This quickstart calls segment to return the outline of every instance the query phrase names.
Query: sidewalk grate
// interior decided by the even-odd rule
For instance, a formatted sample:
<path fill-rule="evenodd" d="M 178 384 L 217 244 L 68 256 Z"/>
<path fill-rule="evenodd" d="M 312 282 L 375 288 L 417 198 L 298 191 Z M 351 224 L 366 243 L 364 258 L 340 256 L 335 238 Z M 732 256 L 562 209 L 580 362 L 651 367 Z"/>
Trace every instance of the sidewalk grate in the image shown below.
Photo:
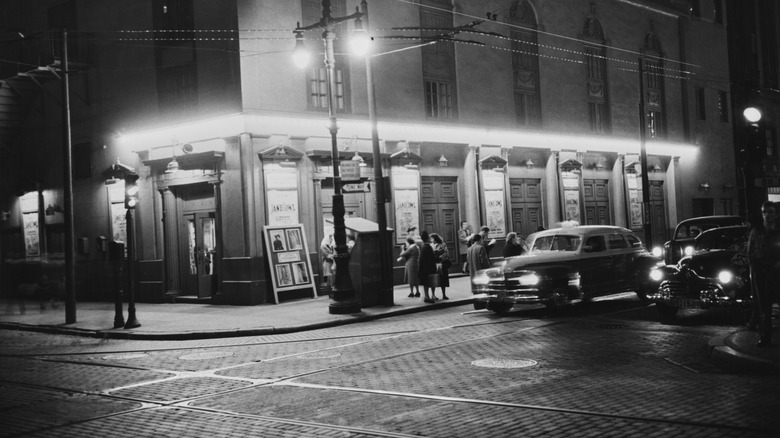
<path fill-rule="evenodd" d="M 495 368 L 523 368 L 537 365 L 536 361 L 528 359 L 511 359 L 489 358 L 474 360 L 471 364 L 478 367 Z"/>
<path fill-rule="evenodd" d="M 214 351 L 212 352 L 208 352 L 194 353 L 181 356 L 177 359 L 184 360 L 205 360 L 214 359 L 233 356 L 234 352 L 226 352 Z"/>

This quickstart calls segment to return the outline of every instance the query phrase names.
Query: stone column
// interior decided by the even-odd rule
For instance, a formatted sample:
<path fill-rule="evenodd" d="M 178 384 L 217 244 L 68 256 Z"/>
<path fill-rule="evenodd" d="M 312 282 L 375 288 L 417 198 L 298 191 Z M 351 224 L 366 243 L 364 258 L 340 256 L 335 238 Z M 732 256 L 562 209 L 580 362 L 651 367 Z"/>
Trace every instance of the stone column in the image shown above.
<path fill-rule="evenodd" d="M 257 232 L 257 225 L 255 211 L 255 198 L 253 165 L 255 157 L 254 158 L 251 135 L 247 133 L 240 134 L 239 143 L 240 156 L 243 214 L 244 212 L 244 232 L 246 256 L 255 257 L 259 256 L 262 251 L 258 252 L 258 248 L 256 236 Z"/>
<path fill-rule="evenodd" d="M 550 228 L 561 221 L 560 193 L 558 175 L 558 151 L 552 151 L 546 165 L 545 171 L 546 193 L 546 215 L 544 224 L 545 228 Z"/>
<path fill-rule="evenodd" d="M 165 293 L 169 295 L 178 295 L 181 290 L 179 274 L 180 267 L 179 256 L 178 214 L 175 195 L 168 188 L 160 189 L 163 202 L 163 225 L 164 247 L 165 269 Z"/>
<path fill-rule="evenodd" d="M 627 227 L 627 217 L 626 202 L 625 183 L 624 168 L 625 156 L 621 153 L 617 158 L 613 167 L 612 174 L 612 209 L 614 220 L 614 225 L 622 227 Z"/>
<path fill-rule="evenodd" d="M 468 153 L 465 159 L 464 166 L 464 196 L 465 220 L 472 226 L 472 232 L 476 233 L 481 223 L 481 219 L 479 216 L 480 209 L 478 203 L 479 197 L 477 192 L 478 188 L 477 179 L 477 166 L 476 153 L 479 145 L 468 145 Z"/>

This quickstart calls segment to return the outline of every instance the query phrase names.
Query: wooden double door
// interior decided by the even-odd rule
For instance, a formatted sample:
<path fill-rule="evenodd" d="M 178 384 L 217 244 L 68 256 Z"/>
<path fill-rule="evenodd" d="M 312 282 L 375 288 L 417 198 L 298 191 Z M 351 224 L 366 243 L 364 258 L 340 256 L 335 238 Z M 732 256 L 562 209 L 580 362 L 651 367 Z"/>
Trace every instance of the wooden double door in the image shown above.
<path fill-rule="evenodd" d="M 421 229 L 431 233 L 436 233 L 440 235 L 447 246 L 448 252 L 451 260 L 458 260 L 458 246 L 457 231 L 459 226 L 457 177 L 422 177 L 421 184 Z"/>
<path fill-rule="evenodd" d="M 202 183 L 176 187 L 176 193 L 179 204 L 180 215 L 179 220 L 179 276 L 185 295 L 194 295 L 200 298 L 210 298 L 217 288 L 217 280 L 219 268 L 217 226 L 214 196 L 214 189 L 211 184 Z"/>
<path fill-rule="evenodd" d="M 539 179 L 519 178 L 512 178 L 510 181 L 510 197 L 512 221 L 512 230 L 522 236 L 527 236 L 535 231 L 539 226 L 543 225 L 542 210 L 542 206 L 541 183 Z"/>

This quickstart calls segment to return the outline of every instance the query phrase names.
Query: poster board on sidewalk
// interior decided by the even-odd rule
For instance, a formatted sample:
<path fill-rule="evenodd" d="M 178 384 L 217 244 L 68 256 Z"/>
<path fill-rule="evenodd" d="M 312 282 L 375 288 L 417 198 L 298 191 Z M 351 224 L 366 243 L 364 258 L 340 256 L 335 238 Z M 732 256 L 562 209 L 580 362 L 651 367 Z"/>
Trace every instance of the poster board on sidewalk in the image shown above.
<path fill-rule="evenodd" d="M 311 289 L 313 298 L 317 298 L 317 293 L 306 239 L 303 224 L 263 226 L 265 246 L 271 276 L 274 295 L 274 303 L 279 304 L 279 292 L 304 289 Z"/>

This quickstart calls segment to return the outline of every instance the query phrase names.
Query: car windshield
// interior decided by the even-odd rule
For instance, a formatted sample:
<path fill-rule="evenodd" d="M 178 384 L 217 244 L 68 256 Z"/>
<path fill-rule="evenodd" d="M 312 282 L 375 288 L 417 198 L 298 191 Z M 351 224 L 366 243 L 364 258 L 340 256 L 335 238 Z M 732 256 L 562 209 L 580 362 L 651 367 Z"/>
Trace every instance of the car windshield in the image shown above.
<path fill-rule="evenodd" d="M 728 230 L 720 232 L 713 232 L 707 233 L 701 237 L 697 243 L 697 250 L 732 249 L 744 245 L 747 238 L 747 232 L 744 228 L 737 230 Z"/>
<path fill-rule="evenodd" d="M 532 248 L 532 252 L 555 251 L 575 251 L 579 248 L 581 241 L 581 237 L 574 235 L 552 235 L 548 236 L 538 237 L 535 241 Z"/>
<path fill-rule="evenodd" d="M 718 227 L 719 225 L 712 223 L 691 223 L 691 224 L 679 226 L 677 230 L 675 235 L 675 239 L 695 238 L 704 231 L 714 228 Z"/>

